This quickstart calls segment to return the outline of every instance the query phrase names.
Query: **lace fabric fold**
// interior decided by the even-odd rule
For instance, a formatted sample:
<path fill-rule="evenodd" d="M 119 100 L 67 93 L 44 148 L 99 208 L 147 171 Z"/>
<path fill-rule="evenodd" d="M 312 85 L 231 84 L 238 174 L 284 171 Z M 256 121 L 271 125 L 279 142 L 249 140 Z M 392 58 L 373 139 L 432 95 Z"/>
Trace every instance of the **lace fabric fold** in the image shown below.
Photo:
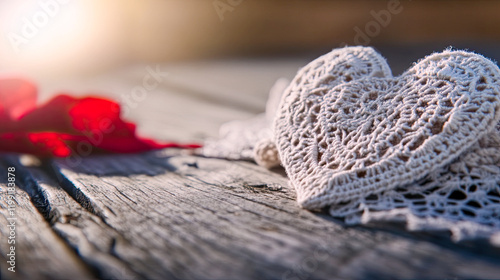
<path fill-rule="evenodd" d="M 496 130 L 476 143 L 465 153 L 450 164 L 432 171 L 423 178 L 412 183 L 379 193 L 343 203 L 330 206 L 329 213 L 335 217 L 344 218 L 347 224 L 355 224 L 375 222 L 380 220 L 391 221 L 403 220 L 407 222 L 409 228 L 413 230 L 450 230 L 455 241 L 481 237 L 486 239 L 500 231 L 500 135 Z"/>
<path fill-rule="evenodd" d="M 266 106 L 266 111 L 252 118 L 245 120 L 236 120 L 223 124 L 219 130 L 219 138 L 206 140 L 202 150 L 202 154 L 207 157 L 222 158 L 233 160 L 241 160 L 254 161 L 256 157 L 254 149 L 260 143 L 269 143 L 274 148 L 273 134 L 272 129 L 272 123 L 278 109 L 280 100 L 284 92 L 290 81 L 284 77 L 276 81 L 270 91 L 268 100 Z M 280 165 L 277 151 L 273 151 L 274 159 L 267 158 L 260 163 L 268 168 Z M 264 159 L 267 155 L 264 151 L 262 156 Z"/>

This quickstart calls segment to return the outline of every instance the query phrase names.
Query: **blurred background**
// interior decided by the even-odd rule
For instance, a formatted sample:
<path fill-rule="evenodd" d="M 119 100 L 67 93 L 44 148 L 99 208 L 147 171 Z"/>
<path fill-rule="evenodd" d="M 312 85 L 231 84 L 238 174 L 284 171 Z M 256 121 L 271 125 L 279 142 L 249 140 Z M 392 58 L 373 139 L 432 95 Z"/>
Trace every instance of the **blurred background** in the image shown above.
<path fill-rule="evenodd" d="M 61 79 L 69 76 L 96 75 L 103 71 L 138 63 L 193 61 L 211 59 L 285 57 L 303 57 L 305 61 L 342 45 L 372 45 L 383 51 L 390 60 L 409 62 L 425 54 L 451 46 L 475 50 L 495 59 L 500 59 L 497 45 L 500 40 L 500 1 L 372 1 L 328 1 L 324 0 L 280 1 L 258 0 L 67 0 L 0 0 L 0 72 L 5 73 L 18 73 L 41 79 Z M 407 68 L 405 64 L 396 68 L 397 72 Z"/>

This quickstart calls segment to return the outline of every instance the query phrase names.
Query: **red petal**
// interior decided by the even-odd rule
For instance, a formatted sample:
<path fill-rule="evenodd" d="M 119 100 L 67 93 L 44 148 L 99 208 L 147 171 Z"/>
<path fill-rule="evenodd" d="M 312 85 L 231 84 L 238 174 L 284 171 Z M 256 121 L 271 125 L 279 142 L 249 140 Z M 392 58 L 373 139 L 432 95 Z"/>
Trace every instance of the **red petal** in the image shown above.
<path fill-rule="evenodd" d="M 12 99 L 2 105 L 9 105 L 11 109 L 3 109 L 8 115 L 17 117 L 1 117 L 2 112 L 0 107 L 0 150 L 7 151 L 27 153 L 43 156 L 65 157 L 75 153 L 84 156 L 97 152 L 133 153 L 171 147 L 182 148 L 197 148 L 201 146 L 196 144 L 159 143 L 153 140 L 141 138 L 136 135 L 136 126 L 132 123 L 120 119 L 120 107 L 116 102 L 96 97 L 76 98 L 66 95 L 59 95 L 36 109 L 29 101 L 17 100 L 21 105 L 12 106 Z M 15 89 L 23 88 L 26 92 L 22 92 L 26 98 L 36 99 L 36 91 L 33 96 L 27 93 L 27 85 Z"/>
<path fill-rule="evenodd" d="M 0 135 L 0 150 L 10 152 L 27 153 L 42 156 L 51 156 L 64 157 L 70 155 L 70 151 L 65 142 L 59 137 L 57 133 L 44 133 L 40 134 L 32 133 L 5 133 Z"/>
<path fill-rule="evenodd" d="M 27 135 L 32 145 L 36 147 L 38 154 L 43 155 L 47 154 L 56 156 L 57 157 L 65 157 L 70 155 L 71 151 L 60 134 L 56 133 L 47 132 L 45 133 L 30 133 Z"/>
<path fill-rule="evenodd" d="M 17 119 L 27 112 L 36 107 L 37 90 L 35 85 L 28 81 L 20 79 L 11 78 L 9 79 L 0 79 L 0 119 L 8 118 L 13 120 Z"/>

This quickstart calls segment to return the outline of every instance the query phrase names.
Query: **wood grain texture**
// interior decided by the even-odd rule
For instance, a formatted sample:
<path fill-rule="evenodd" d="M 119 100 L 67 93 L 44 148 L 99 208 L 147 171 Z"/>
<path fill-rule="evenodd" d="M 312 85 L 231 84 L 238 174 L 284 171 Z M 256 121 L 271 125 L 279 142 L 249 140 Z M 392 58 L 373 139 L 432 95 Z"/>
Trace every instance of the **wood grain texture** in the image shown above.
<path fill-rule="evenodd" d="M 53 231 L 59 236 L 77 253 L 79 258 L 90 268 L 90 272 L 93 274 L 91 278 L 97 277 L 103 279 L 136 279 L 135 275 L 125 264 L 118 260 L 113 255 L 113 244 L 119 236 L 115 231 L 104 223 L 101 218 L 88 211 L 80 204 L 73 199 L 58 183 L 62 177 L 53 173 L 54 177 L 50 177 L 48 172 L 38 167 L 24 167 L 19 161 L 14 158 L 10 158 L 10 164 L 18 168 L 22 168 L 27 175 L 22 183 L 31 195 L 34 204 L 40 213 L 51 227 Z M 64 274 L 65 272 L 60 272 L 66 279 L 72 274 Z"/>
<path fill-rule="evenodd" d="M 14 165 L 0 160 L 0 186 L 2 190 L 0 204 L 0 259 L 1 279 L 37 279 L 67 279 L 68 275 L 72 275 L 72 279 L 89 279 L 92 274 L 88 272 L 88 268 L 67 245 L 65 241 L 56 235 L 31 201 L 34 193 L 24 188 L 22 182 L 27 175 L 24 171 L 19 170 L 15 171 L 17 182 L 13 217 L 10 213 L 7 195 L 7 168 Z M 15 273 L 8 270 L 11 265 L 7 263 L 8 254 L 11 254 L 11 246 L 15 247 L 14 251 L 16 260 Z M 8 239 L 11 235 L 11 229 L 6 225 L 11 225 L 11 221 L 15 222 L 15 244 L 9 244 Z M 6 220 L 14 217 L 16 220 Z"/>
<path fill-rule="evenodd" d="M 293 190 L 288 187 L 286 178 L 281 174 L 267 170 L 247 162 L 235 162 L 176 154 L 171 151 L 167 155 L 160 153 L 137 155 L 130 159 L 105 156 L 85 160 L 76 168 L 68 167 L 63 160 L 53 162 L 54 171 L 62 175 L 64 188 L 98 217 L 116 234 L 112 248 L 113 256 L 132 270 L 135 276 L 151 279 L 178 278 L 187 279 L 330 279 L 338 277 L 355 279 L 378 278 L 494 278 L 500 273 L 500 254 L 492 249 L 489 256 L 483 256 L 462 246 L 446 247 L 425 237 L 406 236 L 390 231 L 381 231 L 360 227 L 345 228 L 342 223 L 325 216 L 298 208 Z M 94 235 L 83 227 L 75 227 L 82 237 L 98 247 L 99 234 Z M 82 225 L 89 216 L 82 216 Z M 110 248 L 98 249 L 105 253 Z"/>

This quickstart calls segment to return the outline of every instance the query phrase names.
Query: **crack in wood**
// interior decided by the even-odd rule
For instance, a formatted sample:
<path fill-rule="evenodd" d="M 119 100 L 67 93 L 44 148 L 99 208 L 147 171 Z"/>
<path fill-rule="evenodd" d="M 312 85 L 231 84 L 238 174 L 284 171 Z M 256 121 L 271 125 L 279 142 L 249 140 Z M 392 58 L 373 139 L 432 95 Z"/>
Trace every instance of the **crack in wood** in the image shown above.
<path fill-rule="evenodd" d="M 49 174 L 51 178 L 56 179 L 60 187 L 65 191 L 77 202 L 85 209 L 90 213 L 95 215 L 99 217 L 104 221 L 105 220 L 105 216 L 102 212 L 97 210 L 93 203 L 91 199 L 87 196 L 66 177 L 54 163 L 53 161 L 48 161 L 43 164 L 43 169 Z"/>

